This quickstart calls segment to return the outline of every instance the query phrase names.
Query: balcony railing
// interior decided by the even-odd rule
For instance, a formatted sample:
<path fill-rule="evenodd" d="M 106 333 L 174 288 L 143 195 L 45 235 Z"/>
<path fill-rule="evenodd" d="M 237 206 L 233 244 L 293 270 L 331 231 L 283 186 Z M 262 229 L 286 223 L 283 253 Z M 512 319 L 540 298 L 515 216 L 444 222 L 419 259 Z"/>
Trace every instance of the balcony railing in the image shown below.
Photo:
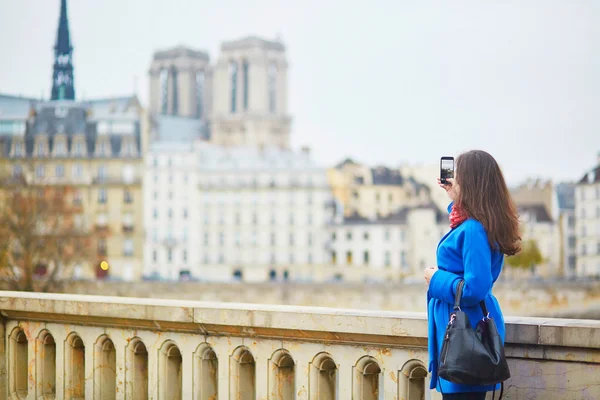
<path fill-rule="evenodd" d="M 0 333 L 8 347 L 0 346 L 0 359 L 9 373 L 0 375 L 2 398 L 84 398 L 187 399 L 294 399 L 304 400 L 362 399 L 375 400 L 442 398 L 435 392 L 429 398 L 427 364 L 427 322 L 424 314 L 245 304 L 192 302 L 188 301 L 13 292 L 0 292 L 3 323 Z M 600 321 L 563 320 L 536 318 L 512 318 L 507 320 L 507 355 L 513 375 L 506 385 L 506 398 L 569 399 L 600 398 Z"/>

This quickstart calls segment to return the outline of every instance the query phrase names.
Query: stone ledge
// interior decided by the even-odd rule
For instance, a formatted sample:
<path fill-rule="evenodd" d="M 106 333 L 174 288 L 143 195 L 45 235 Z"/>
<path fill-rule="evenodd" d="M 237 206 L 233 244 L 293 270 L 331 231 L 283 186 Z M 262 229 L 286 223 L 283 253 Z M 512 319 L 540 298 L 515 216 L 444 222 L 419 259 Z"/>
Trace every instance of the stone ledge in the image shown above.
<path fill-rule="evenodd" d="M 371 344 L 425 347 L 427 342 L 427 319 L 424 313 L 373 311 L 309 307 L 188 301 L 136 298 L 0 291 L 0 311 L 3 316 L 15 320 L 30 320 L 103 326 L 111 326 L 143 329 L 193 332 L 203 335 L 228 335 L 277 338 L 293 340 L 335 342 L 359 345 Z M 507 345 L 542 346 L 556 348 L 593 349 L 600 348 L 600 321 L 521 317 L 506 317 Z M 570 351 L 576 359 L 581 358 L 578 351 Z"/>

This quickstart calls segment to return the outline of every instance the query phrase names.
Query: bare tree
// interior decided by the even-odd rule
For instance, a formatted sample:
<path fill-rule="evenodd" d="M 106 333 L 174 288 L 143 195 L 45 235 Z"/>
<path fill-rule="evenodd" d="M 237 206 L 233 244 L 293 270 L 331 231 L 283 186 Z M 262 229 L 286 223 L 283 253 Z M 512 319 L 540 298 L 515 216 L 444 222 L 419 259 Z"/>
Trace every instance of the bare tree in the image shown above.
<path fill-rule="evenodd" d="M 64 184 L 41 184 L 26 173 L 13 175 L 3 174 L 0 190 L 0 272 L 13 290 L 28 291 L 51 291 L 55 289 L 59 280 L 72 277 L 74 266 L 79 263 L 88 264 L 92 261 L 92 237 L 81 216 L 82 210 L 81 204 L 77 202 L 77 188 Z"/>

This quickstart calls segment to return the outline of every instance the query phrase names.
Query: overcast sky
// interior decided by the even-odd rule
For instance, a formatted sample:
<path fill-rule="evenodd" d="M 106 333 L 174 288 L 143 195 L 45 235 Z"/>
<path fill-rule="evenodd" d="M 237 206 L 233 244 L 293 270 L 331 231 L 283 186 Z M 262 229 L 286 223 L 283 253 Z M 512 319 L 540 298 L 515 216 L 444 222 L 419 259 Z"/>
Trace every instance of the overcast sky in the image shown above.
<path fill-rule="evenodd" d="M 370 164 L 437 164 L 441 155 L 455 155 L 472 147 L 487 150 L 498 159 L 511 185 L 531 176 L 561 180 L 578 179 L 595 164 L 600 147 L 600 0 L 483 1 L 297 0 L 69 0 L 70 33 L 74 47 L 76 94 L 79 99 L 132 93 L 135 89 L 144 104 L 148 101 L 147 71 L 154 50 L 182 44 L 209 52 L 212 60 L 217 59 L 220 42 L 253 34 L 272 39 L 279 33 L 287 47 L 290 64 L 290 111 L 293 117 L 293 147 L 309 145 L 319 163 L 331 165 L 348 156 Z M 60 0 L 0 0 L 0 92 L 48 98 L 51 86 L 52 60 Z"/>

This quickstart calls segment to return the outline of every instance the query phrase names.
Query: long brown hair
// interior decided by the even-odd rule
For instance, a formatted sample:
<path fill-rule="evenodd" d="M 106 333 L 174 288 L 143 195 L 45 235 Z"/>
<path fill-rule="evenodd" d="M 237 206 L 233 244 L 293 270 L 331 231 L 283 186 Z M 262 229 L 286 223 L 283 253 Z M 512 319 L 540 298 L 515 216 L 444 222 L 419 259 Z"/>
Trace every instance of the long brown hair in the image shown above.
<path fill-rule="evenodd" d="M 474 150 L 461 154 L 456 161 L 456 180 L 460 189 L 456 202 L 466 213 L 470 217 L 479 221 L 484 226 L 491 247 L 499 249 L 503 254 L 514 255 L 520 251 L 520 235 L 518 214 L 501 170 L 495 159 L 487 152 L 480 150 Z"/>

